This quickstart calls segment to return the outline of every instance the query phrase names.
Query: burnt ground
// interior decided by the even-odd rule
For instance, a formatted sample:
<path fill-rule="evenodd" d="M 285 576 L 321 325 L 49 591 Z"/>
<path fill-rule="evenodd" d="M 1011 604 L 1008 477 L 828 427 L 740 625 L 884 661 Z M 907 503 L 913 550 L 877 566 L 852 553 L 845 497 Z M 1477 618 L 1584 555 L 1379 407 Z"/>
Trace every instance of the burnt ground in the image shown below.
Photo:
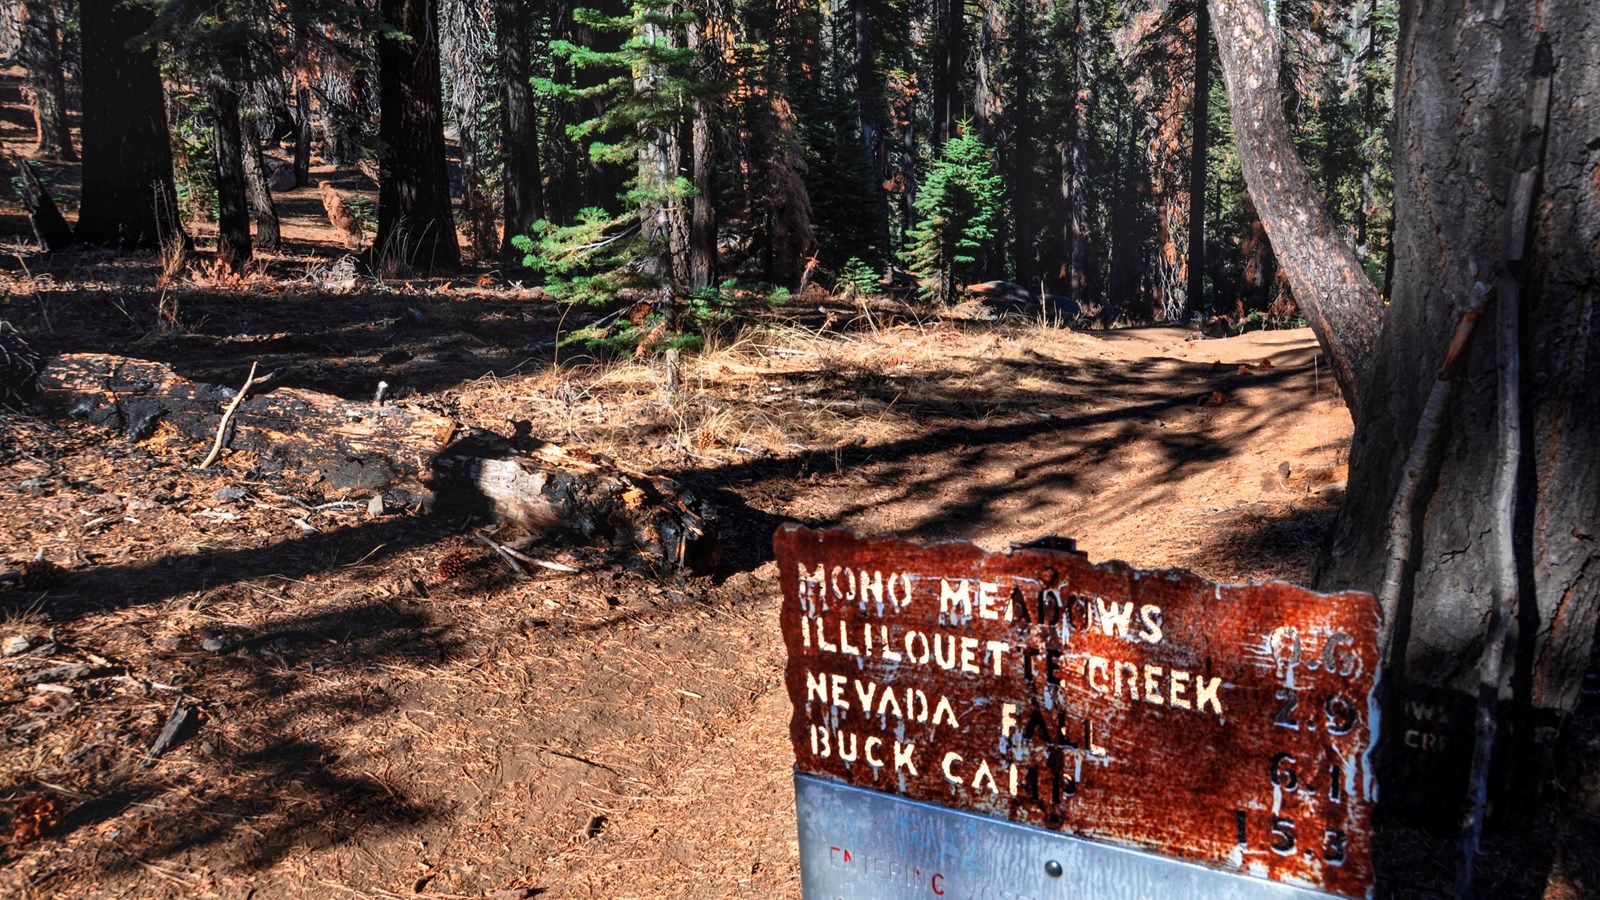
<path fill-rule="evenodd" d="M 206 448 L 133 441 L 37 411 L 0 413 L 0 571 L 42 556 L 53 566 L 0 593 L 0 639 L 22 637 L 28 649 L 0 661 L 0 799 L 12 829 L 0 834 L 0 890 L 10 896 L 398 896 L 769 897 L 798 895 L 787 720 L 769 535 L 785 519 L 928 539 L 966 538 L 992 548 L 1047 534 L 1075 536 L 1092 558 L 1191 568 L 1217 580 L 1304 579 L 1341 494 L 1350 425 L 1307 331 L 1262 332 L 1214 341 L 1171 328 L 1082 332 L 966 308 L 939 315 L 893 303 L 855 304 L 814 292 L 763 314 L 686 361 L 684 394 L 664 403 L 654 360 L 598 360 L 553 347 L 558 334 L 594 317 L 486 272 L 407 282 L 349 276 L 312 191 L 280 196 L 288 246 L 244 280 L 219 278 L 207 266 L 205 223 L 192 225 L 201 249 L 177 268 L 152 255 L 36 254 L 13 197 L 0 204 L 0 311 L 44 353 L 109 352 L 160 360 L 193 380 L 236 385 L 254 361 L 284 384 L 364 399 L 384 380 L 393 396 L 504 433 L 523 419 L 539 437 L 600 450 L 675 479 L 717 503 L 725 547 L 722 569 L 707 578 L 648 577 L 604 547 L 546 546 L 538 552 L 578 571 L 516 576 L 470 537 L 476 524 L 413 510 L 382 510 L 307 477 L 264 475 L 242 454 L 197 471 Z M 1485 896 L 1578 895 L 1596 889 L 1590 820 L 1574 815 L 1540 840 L 1497 838 L 1485 863 Z M 1449 880 L 1448 845 L 1396 833 L 1384 896 L 1438 896 Z M 154 761 L 146 754 L 176 708 L 190 711 L 174 747 Z M 0 141 L 26 151 L 25 119 L 0 115 Z M 75 171 L 47 166 L 70 215 Z M 357 173 L 317 169 L 347 190 L 370 188 Z"/>

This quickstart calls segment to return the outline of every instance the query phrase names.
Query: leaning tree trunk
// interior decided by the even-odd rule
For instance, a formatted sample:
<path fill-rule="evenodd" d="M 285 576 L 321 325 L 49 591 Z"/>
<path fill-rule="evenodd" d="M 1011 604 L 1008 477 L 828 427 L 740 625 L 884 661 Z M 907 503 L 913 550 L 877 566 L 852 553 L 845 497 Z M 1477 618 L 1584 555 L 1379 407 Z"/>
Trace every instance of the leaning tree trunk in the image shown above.
<path fill-rule="evenodd" d="M 252 257 L 252 249 L 244 156 L 244 140 L 239 108 L 239 92 L 219 79 L 211 86 L 210 99 L 213 115 L 212 146 L 216 172 L 215 179 L 218 207 L 218 259 L 231 271 L 240 272 Z"/>
<path fill-rule="evenodd" d="M 421 269 L 455 269 L 461 261 L 452 217 L 444 136 L 436 5 L 434 0 L 381 0 L 382 18 L 407 36 L 379 38 L 381 95 L 380 142 L 383 147 L 375 253 Z"/>
<path fill-rule="evenodd" d="M 1268 230 L 1295 295 L 1315 333 L 1348 405 L 1357 416 L 1364 405 L 1363 376 L 1368 372 L 1380 325 L 1381 299 L 1330 215 L 1294 145 L 1280 97 L 1278 35 L 1260 0 L 1209 0 L 1213 31 L 1219 51 L 1244 175 L 1252 198 Z"/>
<path fill-rule="evenodd" d="M 503 198 L 504 224 L 500 248 L 502 263 L 520 264 L 524 255 L 511 243 L 515 236 L 531 234 L 534 223 L 545 217 L 542 195 L 539 153 L 540 137 L 534 91 L 531 82 L 535 27 L 542 17 L 542 3 L 535 4 L 520 0 L 496 0 L 496 25 L 503 92 L 501 107 L 501 141 L 503 153 Z"/>
<path fill-rule="evenodd" d="M 70 137 L 68 125 L 65 80 L 60 58 L 57 26 L 50 0 L 26 0 L 21 5 L 22 30 L 20 50 L 21 61 L 25 70 L 35 118 L 38 144 L 36 154 L 41 157 L 71 161 L 78 159 Z"/>
<path fill-rule="evenodd" d="M 161 82 L 153 50 L 130 45 L 153 24 L 154 14 L 147 6 L 106 1 L 80 4 L 82 95 L 82 184 L 75 236 L 80 242 L 151 248 L 168 239 L 187 240 L 178 217 L 170 143 Z"/>
<path fill-rule="evenodd" d="M 255 226 L 255 244 L 264 249 L 277 250 L 281 244 L 280 225 L 267 176 L 261 146 L 260 123 L 257 116 L 247 114 L 242 121 L 241 147 L 243 170 L 247 192 L 247 199 Z"/>
<path fill-rule="evenodd" d="M 1538 10 L 1512 3 L 1493 21 L 1468 8 L 1419 3 L 1403 4 L 1397 94 L 1395 265 L 1392 301 L 1381 322 L 1374 304 L 1363 319 L 1351 298 L 1377 295 L 1355 272 L 1353 256 L 1331 232 L 1302 165 L 1288 155 L 1288 132 L 1278 105 L 1269 31 L 1257 0 L 1210 0 L 1247 182 L 1301 308 L 1306 310 L 1351 384 L 1355 427 L 1348 495 L 1317 577 L 1318 587 L 1375 589 L 1390 554 L 1390 512 L 1428 395 L 1460 313 L 1483 291 L 1522 300 L 1512 312 L 1521 321 L 1521 472 L 1513 515 L 1496 516 L 1486 490 L 1501 462 L 1496 436 L 1497 349 L 1487 327 L 1463 358 L 1457 401 L 1444 411 L 1442 461 L 1423 477 L 1410 557 L 1401 582 L 1412 593 L 1389 624 L 1397 642 L 1381 778 L 1389 811 L 1452 825 L 1465 790 L 1479 696 L 1479 662 L 1492 595 L 1495 538 L 1508 528 L 1515 551 L 1519 594 L 1505 684 L 1511 715 L 1501 730 L 1501 746 L 1515 749 L 1514 784 L 1496 784 L 1499 812 L 1528 806 L 1548 776 L 1559 726 L 1576 707 L 1600 616 L 1600 547 L 1595 540 L 1600 508 L 1600 417 L 1594 416 L 1593 385 L 1600 382 L 1600 338 L 1593 300 L 1600 215 L 1592 142 L 1600 114 L 1600 35 L 1586 0 L 1551 0 Z M 1540 34 L 1550 41 L 1555 72 L 1547 108 L 1530 102 Z M 1306 240 L 1323 249 L 1321 259 L 1307 259 Z M 1512 215 L 1517 208 L 1532 209 L 1529 221 Z M 1536 185 L 1541 195 L 1512 203 Z"/>

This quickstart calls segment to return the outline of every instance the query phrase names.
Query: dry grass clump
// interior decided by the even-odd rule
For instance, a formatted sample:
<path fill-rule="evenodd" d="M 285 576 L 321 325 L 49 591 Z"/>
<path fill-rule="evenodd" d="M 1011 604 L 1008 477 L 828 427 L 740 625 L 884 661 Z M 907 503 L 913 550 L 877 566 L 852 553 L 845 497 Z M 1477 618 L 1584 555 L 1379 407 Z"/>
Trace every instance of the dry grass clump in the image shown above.
<path fill-rule="evenodd" d="M 525 420 L 532 435 L 547 439 L 582 444 L 616 457 L 661 465 L 696 461 L 715 464 L 792 455 L 902 439 L 920 427 L 928 416 L 989 417 L 1037 404 L 1040 396 L 1058 388 L 1059 375 L 1030 373 L 1041 359 L 1059 368 L 1079 336 L 1031 323 L 1001 326 L 975 346 L 960 320 L 899 320 L 864 307 L 861 314 L 847 323 L 832 315 L 818 328 L 789 323 L 750 327 L 730 337 L 711 340 L 703 350 L 680 361 L 681 390 L 674 402 L 661 401 L 661 368 L 650 360 L 585 358 L 500 382 L 497 390 L 475 393 L 480 425 L 504 430 L 506 421 Z"/>

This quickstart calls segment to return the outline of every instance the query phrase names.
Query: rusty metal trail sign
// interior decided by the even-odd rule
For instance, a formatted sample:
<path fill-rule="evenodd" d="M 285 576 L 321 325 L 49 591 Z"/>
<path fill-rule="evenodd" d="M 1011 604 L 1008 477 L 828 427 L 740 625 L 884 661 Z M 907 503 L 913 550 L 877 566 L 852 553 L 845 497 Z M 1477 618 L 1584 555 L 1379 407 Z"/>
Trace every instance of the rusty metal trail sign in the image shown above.
<path fill-rule="evenodd" d="M 806 806 L 828 806 L 817 791 L 840 784 L 1167 858 L 1255 879 L 1262 888 L 1291 886 L 1356 897 L 1371 894 L 1370 816 L 1376 792 L 1369 754 L 1376 738 L 1377 603 L 1367 593 L 1318 594 L 1283 582 L 1245 586 L 1213 584 L 1187 572 L 1141 572 L 1117 561 L 1095 566 L 1079 553 L 1035 548 L 990 554 L 967 542 L 922 547 L 901 541 L 786 525 L 776 533 L 775 550 L 784 597 L 781 619 L 788 655 L 786 677 L 801 799 L 802 856 L 807 867 L 839 863 L 849 849 L 827 845 L 827 834 L 807 835 Z M 865 891 L 870 896 L 942 895 L 927 885 L 904 892 Z M 824 884 L 807 868 L 805 883 Z"/>

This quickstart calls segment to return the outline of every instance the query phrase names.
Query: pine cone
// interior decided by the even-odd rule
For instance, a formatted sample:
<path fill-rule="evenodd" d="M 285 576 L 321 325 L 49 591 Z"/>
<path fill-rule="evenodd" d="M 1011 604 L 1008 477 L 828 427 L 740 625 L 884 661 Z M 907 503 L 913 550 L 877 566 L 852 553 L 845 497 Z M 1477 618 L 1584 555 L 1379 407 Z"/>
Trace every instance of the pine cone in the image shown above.
<path fill-rule="evenodd" d="M 62 569 L 47 559 L 37 559 L 29 561 L 23 565 L 18 583 L 18 587 L 24 590 L 37 591 L 47 590 L 56 584 L 60 580 Z"/>
<path fill-rule="evenodd" d="M 454 581 L 465 575 L 469 563 L 473 561 L 474 554 L 465 548 L 458 547 L 448 551 L 438 564 L 437 571 L 439 578 L 443 581 Z"/>

